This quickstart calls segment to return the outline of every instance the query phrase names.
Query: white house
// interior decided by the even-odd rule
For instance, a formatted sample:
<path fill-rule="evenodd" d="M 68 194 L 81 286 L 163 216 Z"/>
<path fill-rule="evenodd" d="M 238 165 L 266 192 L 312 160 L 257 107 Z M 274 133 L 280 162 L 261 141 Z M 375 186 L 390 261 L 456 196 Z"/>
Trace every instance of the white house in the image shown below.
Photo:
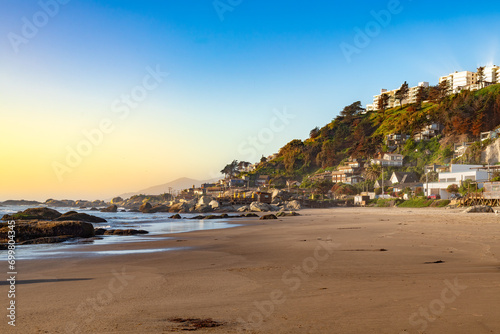
<path fill-rule="evenodd" d="M 454 184 L 460 186 L 462 181 L 468 180 L 477 181 L 488 181 L 488 173 L 489 172 L 472 168 L 482 167 L 482 165 L 464 165 L 452 164 L 450 167 L 450 172 L 439 173 L 439 182 L 424 183 L 424 191 L 426 196 L 435 195 L 440 195 L 441 199 L 449 199 L 450 195 L 446 190 L 449 186 Z M 478 186 L 482 187 L 484 183 L 478 182 Z"/>
<path fill-rule="evenodd" d="M 377 164 L 383 166 L 383 167 L 388 166 L 402 167 L 403 166 L 403 162 L 404 156 L 400 154 L 385 153 L 382 157 L 383 158 L 379 158 L 371 159 L 371 164 Z"/>

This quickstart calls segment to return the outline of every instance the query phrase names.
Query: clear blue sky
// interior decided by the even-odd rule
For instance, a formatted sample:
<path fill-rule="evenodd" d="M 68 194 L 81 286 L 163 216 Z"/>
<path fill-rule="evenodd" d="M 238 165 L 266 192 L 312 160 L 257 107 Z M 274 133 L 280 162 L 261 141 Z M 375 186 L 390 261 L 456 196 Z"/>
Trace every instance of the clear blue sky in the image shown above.
<path fill-rule="evenodd" d="M 292 138 L 305 139 L 312 128 L 326 124 L 346 105 L 359 100 L 367 105 L 381 88 L 395 89 L 405 80 L 412 86 L 423 80 L 436 85 L 439 76 L 458 70 L 474 70 L 481 65 L 499 63 L 500 12 L 497 1 L 311 1 L 275 1 L 223 0 L 217 1 L 191 0 L 125 1 L 69 0 L 48 0 L 36 1 L 2 0 L 0 15 L 0 78 L 2 123 L 5 133 L 0 142 L 0 148 L 13 163 L 0 169 L 0 179 L 5 186 L 0 199 L 15 197 L 103 197 L 136 190 L 184 176 L 201 179 L 212 178 L 231 159 L 248 160 L 273 153 Z M 158 67 L 170 74 L 121 120 L 112 104 L 142 82 L 149 70 Z M 73 167 L 66 164 L 67 147 L 76 148 L 85 138 L 81 131 L 96 128 L 105 117 L 113 122 L 113 130 Z M 283 124 L 275 120 L 274 109 L 294 115 Z M 340 46 L 356 47 L 356 52 L 347 57 Z M 54 171 L 54 161 L 69 169 Z M 367 33 L 369 40 L 359 38 L 359 31 Z M 262 138 L 255 146 L 248 138 Z M 26 27 L 26 22 L 36 28 L 36 33 Z M 390 17 L 379 13 L 391 10 Z M 382 16 L 378 24 L 374 12 Z"/>

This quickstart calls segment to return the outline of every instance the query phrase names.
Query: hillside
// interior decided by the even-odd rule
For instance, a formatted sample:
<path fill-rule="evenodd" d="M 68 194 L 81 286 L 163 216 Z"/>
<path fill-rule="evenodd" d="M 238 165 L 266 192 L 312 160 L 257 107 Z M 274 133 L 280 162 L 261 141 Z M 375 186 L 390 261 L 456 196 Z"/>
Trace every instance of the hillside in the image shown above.
<path fill-rule="evenodd" d="M 401 134 L 413 137 L 421 131 L 423 127 L 436 123 L 440 124 L 444 129 L 440 135 L 428 141 L 415 142 L 413 138 L 395 148 L 396 152 L 405 155 L 405 170 L 422 174 L 424 165 L 434 163 L 449 163 L 453 155 L 453 144 L 465 141 L 478 141 L 481 132 L 494 130 L 500 123 L 500 83 L 474 92 L 468 91 L 435 99 L 420 105 L 412 104 L 385 110 L 366 112 L 358 101 L 344 108 L 337 117 L 323 127 L 311 130 L 309 138 L 303 141 L 295 139 L 281 148 L 277 158 L 260 164 L 253 174 L 262 174 L 271 175 L 274 185 L 283 185 L 286 180 L 302 181 L 305 176 L 324 170 L 332 170 L 347 158 L 370 159 L 378 152 L 386 152 L 390 150 L 386 145 L 386 137 L 391 134 Z M 426 100 L 432 95 L 433 86 L 426 93 Z M 460 162 L 467 163 L 467 159 L 467 154 Z"/>

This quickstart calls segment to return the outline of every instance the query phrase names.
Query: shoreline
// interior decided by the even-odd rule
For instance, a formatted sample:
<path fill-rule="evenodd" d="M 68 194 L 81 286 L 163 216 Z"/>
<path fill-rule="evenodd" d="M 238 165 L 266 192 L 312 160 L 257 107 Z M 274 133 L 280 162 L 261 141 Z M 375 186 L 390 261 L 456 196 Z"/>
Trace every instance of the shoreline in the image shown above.
<path fill-rule="evenodd" d="M 99 257 L 19 261 L 18 302 L 19 308 L 17 327 L 25 332 L 135 332 L 181 332 L 183 324 L 173 322 L 173 318 L 213 319 L 222 326 L 197 329 L 199 333 L 237 333 L 246 327 L 249 333 L 358 333 L 362 332 L 415 333 L 426 323 L 426 333 L 454 333 L 461 332 L 490 333 L 489 329 L 500 329 L 495 298 L 500 292 L 499 262 L 496 254 L 500 254 L 498 217 L 494 214 L 461 214 L 461 209 L 447 210 L 436 208 L 333 208 L 301 210 L 301 216 L 281 218 L 277 220 L 240 220 L 228 223 L 243 225 L 224 229 L 197 231 L 161 235 L 172 239 L 136 244 L 131 243 L 108 245 L 107 249 L 140 248 L 148 249 L 174 246 L 189 247 L 189 250 Z M 419 309 L 438 299 L 447 282 L 454 282 L 455 277 L 464 289 L 432 322 L 419 314 Z M 97 247 L 86 245 L 91 250 L 98 251 Z M 0 326 L 4 332 L 6 324 L 5 320 Z M 417 311 L 412 324 L 409 319 Z"/>

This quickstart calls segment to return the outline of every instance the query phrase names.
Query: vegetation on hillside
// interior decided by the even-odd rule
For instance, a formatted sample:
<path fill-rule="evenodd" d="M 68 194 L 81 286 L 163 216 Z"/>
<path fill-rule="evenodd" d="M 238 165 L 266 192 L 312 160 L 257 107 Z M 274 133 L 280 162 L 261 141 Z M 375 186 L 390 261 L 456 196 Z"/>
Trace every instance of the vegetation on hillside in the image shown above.
<path fill-rule="evenodd" d="M 347 106 L 329 123 L 322 127 L 316 127 L 310 131 L 309 138 L 303 141 L 295 138 L 280 149 L 278 157 L 270 161 L 263 161 L 252 174 L 269 174 L 275 182 L 281 185 L 288 180 L 303 181 L 305 176 L 313 174 L 319 171 L 332 170 L 348 158 L 370 159 L 378 152 L 387 151 L 385 140 L 389 134 L 410 135 L 412 139 L 397 147 L 396 151 L 405 155 L 405 170 L 422 174 L 424 165 L 432 163 L 449 163 L 453 155 L 453 144 L 460 139 L 478 140 L 481 132 L 494 130 L 500 123 L 500 83 L 474 92 L 466 90 L 458 94 L 446 95 L 448 89 L 445 84 L 420 90 L 417 103 L 366 113 L 359 101 Z M 437 122 L 445 127 L 442 134 L 428 141 L 415 142 L 412 137 L 421 131 L 424 127 Z M 459 162 L 466 163 L 478 163 L 478 152 L 485 146 L 478 143 L 474 154 L 467 155 Z M 364 175 L 371 182 L 381 176 L 372 171 L 370 175 Z M 423 99 L 431 102 L 422 103 Z"/>

